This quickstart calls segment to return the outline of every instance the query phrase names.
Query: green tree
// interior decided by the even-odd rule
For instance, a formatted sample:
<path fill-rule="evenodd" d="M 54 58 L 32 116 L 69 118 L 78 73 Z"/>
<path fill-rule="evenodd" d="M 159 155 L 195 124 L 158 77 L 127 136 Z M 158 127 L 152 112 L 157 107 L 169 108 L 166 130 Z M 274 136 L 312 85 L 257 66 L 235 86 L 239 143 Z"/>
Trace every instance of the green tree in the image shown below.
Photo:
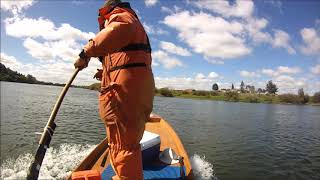
<path fill-rule="evenodd" d="M 304 97 L 304 92 L 303 88 L 299 88 L 301 89 L 298 89 L 298 96 L 302 98 Z"/>
<path fill-rule="evenodd" d="M 26 76 L 16 71 L 11 70 L 10 68 L 6 68 L 1 62 L 0 64 L 0 80 L 3 81 L 15 82 L 26 83 L 38 83 L 38 80 L 37 82 L 36 78 L 29 74 Z"/>
<path fill-rule="evenodd" d="M 315 93 L 314 94 L 312 98 L 312 102 L 316 103 L 320 103 L 320 91 Z"/>
<path fill-rule="evenodd" d="M 225 93 L 225 97 L 224 97 L 226 101 L 230 101 L 237 102 L 239 101 L 239 94 L 237 92 L 233 91 L 230 91 Z"/>
<path fill-rule="evenodd" d="M 214 83 L 212 87 L 212 89 L 213 91 L 217 91 L 219 88 L 217 83 Z"/>
<path fill-rule="evenodd" d="M 37 81 L 35 77 L 29 74 L 28 74 L 26 78 L 27 78 L 27 82 L 30 83 L 37 83 Z"/>
<path fill-rule="evenodd" d="M 300 103 L 304 104 L 308 102 L 309 100 L 309 96 L 307 95 L 305 95 L 303 88 L 299 88 L 301 89 L 298 89 L 298 95 L 300 102 Z"/>
<path fill-rule="evenodd" d="M 169 97 L 174 97 L 172 90 L 171 90 L 168 88 L 161 88 L 159 91 L 162 96 Z"/>
<path fill-rule="evenodd" d="M 270 94 L 276 94 L 276 93 L 278 90 L 277 86 L 275 86 L 277 85 L 273 83 L 271 79 L 269 82 L 268 80 L 268 83 L 266 85 L 266 91 Z"/>
<path fill-rule="evenodd" d="M 240 89 L 243 94 L 245 87 L 245 85 L 243 81 L 242 82 L 241 80 Z"/>
<path fill-rule="evenodd" d="M 88 86 L 88 89 L 93 90 L 98 90 L 96 91 L 100 90 L 101 86 L 101 84 L 99 83 L 93 83 L 95 84 L 90 84 L 92 85 Z"/>
<path fill-rule="evenodd" d="M 234 84 L 232 83 L 231 89 L 233 90 L 234 88 Z"/>

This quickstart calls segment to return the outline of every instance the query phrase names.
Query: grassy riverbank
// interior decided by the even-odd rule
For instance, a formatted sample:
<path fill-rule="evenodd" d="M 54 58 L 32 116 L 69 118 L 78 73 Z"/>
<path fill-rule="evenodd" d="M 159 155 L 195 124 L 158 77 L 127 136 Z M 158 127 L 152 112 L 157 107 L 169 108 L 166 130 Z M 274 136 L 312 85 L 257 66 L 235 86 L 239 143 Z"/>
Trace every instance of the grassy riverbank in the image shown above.
<path fill-rule="evenodd" d="M 247 93 L 239 93 L 235 91 L 225 92 L 217 91 L 213 91 L 191 90 L 192 91 L 184 90 L 173 90 L 166 88 L 156 89 L 156 96 L 172 97 L 192 99 L 212 100 L 219 101 L 241 102 L 254 103 L 261 103 L 284 104 L 298 104 L 303 105 L 301 104 L 314 105 L 320 105 L 320 92 L 315 93 L 313 96 L 305 95 L 301 96 L 294 94 L 283 94 L 279 95 L 275 94 L 269 94 Z M 100 83 L 96 83 L 89 86 L 83 87 L 92 90 L 100 90 Z"/>
<path fill-rule="evenodd" d="M 277 95 L 275 94 L 244 93 L 239 93 L 239 91 L 214 91 L 192 90 L 174 90 L 166 88 L 162 88 L 160 89 L 156 89 L 155 92 L 157 96 L 173 97 L 195 99 L 215 100 L 220 101 L 242 102 L 253 103 L 263 103 L 286 104 L 297 104 L 320 105 L 320 92 L 316 92 L 313 96 L 305 95 L 303 92 L 298 95 L 289 93 Z M 36 84 L 49 85 L 60 86 L 64 86 L 65 84 L 47 82 L 39 81 L 36 78 L 29 74 L 28 75 L 24 75 L 5 67 L 4 65 L 0 63 L 0 81 L 18 82 L 23 83 Z M 74 86 L 72 87 L 83 88 L 93 90 L 100 90 L 100 83 L 95 83 L 88 86 Z"/>
<path fill-rule="evenodd" d="M 173 97 L 181 98 L 196 99 L 210 100 L 223 101 L 237 102 L 258 103 L 262 103 L 285 104 L 298 104 L 303 105 L 301 104 L 314 105 L 320 105 L 320 92 L 314 94 L 313 96 L 305 95 L 303 97 L 298 95 L 288 93 L 279 95 L 273 94 L 269 94 L 247 93 L 229 92 L 213 91 L 188 91 L 174 90 L 170 90 L 166 88 L 156 90 L 156 96 Z"/>

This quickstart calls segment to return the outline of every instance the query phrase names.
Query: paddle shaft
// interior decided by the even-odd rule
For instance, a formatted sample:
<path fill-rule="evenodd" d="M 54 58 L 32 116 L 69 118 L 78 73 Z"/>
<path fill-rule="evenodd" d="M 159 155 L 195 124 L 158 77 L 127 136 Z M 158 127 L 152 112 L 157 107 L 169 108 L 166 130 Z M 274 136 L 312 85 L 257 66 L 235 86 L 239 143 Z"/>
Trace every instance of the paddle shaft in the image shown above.
<path fill-rule="evenodd" d="M 38 179 L 39 172 L 47 149 L 48 148 L 51 141 L 56 125 L 54 122 L 56 116 L 64 98 L 68 90 L 76 76 L 80 70 L 79 68 L 76 68 L 72 76 L 64 87 L 52 111 L 48 121 L 45 127 L 41 137 L 37 151 L 35 155 L 34 161 L 32 163 L 29 169 L 29 171 L 27 177 L 28 180 L 34 180 Z"/>

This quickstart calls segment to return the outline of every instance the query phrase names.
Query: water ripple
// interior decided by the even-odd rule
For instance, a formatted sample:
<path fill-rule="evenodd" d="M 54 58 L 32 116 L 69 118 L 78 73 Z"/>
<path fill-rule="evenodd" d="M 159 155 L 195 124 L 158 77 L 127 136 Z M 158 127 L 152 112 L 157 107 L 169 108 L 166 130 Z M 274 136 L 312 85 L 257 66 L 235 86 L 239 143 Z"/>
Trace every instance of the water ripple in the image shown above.
<path fill-rule="evenodd" d="M 214 163 L 214 172 L 219 179 L 320 179 L 320 114 L 319 107 L 237 103 L 211 101 L 156 97 L 154 103 L 154 111 L 168 120 L 180 136 L 189 154 L 198 156 L 193 160 L 208 165 L 201 168 L 205 172 L 209 172 L 209 176 L 202 176 L 210 178 L 211 167 Z M 61 91 L 61 87 L 8 83 L 1 82 L 1 164 L 8 159 L 15 159 L 21 156 L 26 157 L 27 153 L 34 153 L 40 136 L 36 135 L 35 132 L 42 132 L 58 95 Z M 54 137 L 51 143 L 52 147 L 58 147 L 63 144 L 96 144 L 106 137 L 104 126 L 98 115 L 98 92 L 82 89 L 70 88 L 55 121 L 57 125 Z M 59 166 L 52 166 L 48 164 L 49 177 L 58 177 Z M 10 174 L 11 168 L 5 170 L 5 174 Z M 15 173 L 23 172 L 15 169 Z"/>

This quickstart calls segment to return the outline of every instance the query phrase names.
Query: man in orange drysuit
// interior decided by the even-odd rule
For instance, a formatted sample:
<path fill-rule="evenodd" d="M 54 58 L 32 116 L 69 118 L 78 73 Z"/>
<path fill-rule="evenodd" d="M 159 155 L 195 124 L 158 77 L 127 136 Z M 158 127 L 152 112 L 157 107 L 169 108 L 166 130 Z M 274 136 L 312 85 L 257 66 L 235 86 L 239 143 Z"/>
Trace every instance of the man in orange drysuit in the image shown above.
<path fill-rule="evenodd" d="M 87 67 L 90 57 L 98 57 L 102 61 L 103 71 L 96 74 L 97 79 L 100 79 L 99 74 L 102 74 L 101 85 L 101 93 L 99 99 L 99 110 L 102 121 L 105 123 L 110 150 L 110 156 L 111 164 L 116 174 L 112 179 L 129 179 L 136 180 L 143 179 L 140 143 L 145 127 L 145 122 L 148 121 L 153 105 L 153 99 L 155 86 L 151 66 L 151 49 L 149 40 L 143 27 L 136 14 L 130 7 L 130 3 L 123 3 L 119 0 L 108 0 L 99 11 L 99 18 L 100 32 L 91 40 L 84 47 L 82 51 L 79 55 L 80 58 L 75 62 L 75 67 L 82 69 Z"/>

